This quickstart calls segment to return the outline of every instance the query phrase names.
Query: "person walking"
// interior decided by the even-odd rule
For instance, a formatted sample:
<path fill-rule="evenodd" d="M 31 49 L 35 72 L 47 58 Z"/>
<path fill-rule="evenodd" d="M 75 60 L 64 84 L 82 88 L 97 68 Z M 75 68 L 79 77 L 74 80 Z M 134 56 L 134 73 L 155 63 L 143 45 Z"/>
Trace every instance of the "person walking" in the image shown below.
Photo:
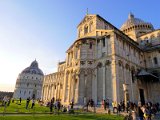
<path fill-rule="evenodd" d="M 35 101 L 36 100 L 32 99 L 32 104 L 31 108 L 32 110 L 35 105 Z"/>
<path fill-rule="evenodd" d="M 26 103 L 26 108 L 27 110 L 29 105 L 30 99 L 30 98 L 27 98 Z"/>
<path fill-rule="evenodd" d="M 144 116 L 143 112 L 141 108 L 141 105 L 139 105 L 137 111 L 138 120 L 143 120 L 143 116 Z"/>
<path fill-rule="evenodd" d="M 51 99 L 50 106 L 50 111 L 52 114 L 53 108 L 53 104 L 54 102 L 53 101 L 55 100 Z"/>
<path fill-rule="evenodd" d="M 22 101 L 21 96 L 19 99 L 19 100 L 21 104 L 21 99 Z"/>

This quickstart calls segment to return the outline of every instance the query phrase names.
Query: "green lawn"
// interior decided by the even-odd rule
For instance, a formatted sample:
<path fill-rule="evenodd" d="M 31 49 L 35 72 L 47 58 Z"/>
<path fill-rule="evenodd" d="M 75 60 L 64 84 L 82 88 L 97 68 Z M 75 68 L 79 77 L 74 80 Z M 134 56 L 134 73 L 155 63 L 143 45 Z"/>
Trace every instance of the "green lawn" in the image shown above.
<path fill-rule="evenodd" d="M 29 109 L 25 109 L 26 101 L 22 101 L 21 105 L 16 104 L 16 100 L 15 102 L 10 104 L 10 106 L 7 106 L 6 110 L 3 117 L 4 107 L 0 107 L 0 120 L 123 120 L 124 118 L 123 116 L 109 115 L 105 114 L 101 114 L 85 113 L 87 112 L 83 113 L 82 114 L 81 110 L 76 111 L 77 114 L 72 115 L 70 114 L 64 114 L 61 112 L 60 111 L 60 115 L 53 115 L 55 114 L 50 115 L 49 112 L 49 107 L 41 106 L 37 103 L 35 105 L 34 109 L 31 109 L 31 104 L 30 102 Z M 40 113 L 38 114 L 32 114 L 34 113 Z M 32 113 L 30 114 L 25 114 L 27 113 Z"/>
<path fill-rule="evenodd" d="M 107 115 L 103 114 L 99 115 L 101 114 L 96 114 L 98 115 L 53 115 L 37 116 L 0 116 L 0 120 L 123 120 L 124 118 L 120 116 Z"/>
<path fill-rule="evenodd" d="M 22 101 L 21 105 L 16 104 L 16 100 L 14 103 L 10 103 L 10 106 L 7 106 L 6 111 L 6 113 L 11 112 L 27 113 L 34 112 L 49 112 L 49 108 L 44 106 L 41 106 L 36 102 L 34 109 L 31 109 L 31 101 L 27 110 L 25 107 L 26 105 L 26 101 Z M 4 107 L 0 107 L 0 113 L 4 112 Z"/>

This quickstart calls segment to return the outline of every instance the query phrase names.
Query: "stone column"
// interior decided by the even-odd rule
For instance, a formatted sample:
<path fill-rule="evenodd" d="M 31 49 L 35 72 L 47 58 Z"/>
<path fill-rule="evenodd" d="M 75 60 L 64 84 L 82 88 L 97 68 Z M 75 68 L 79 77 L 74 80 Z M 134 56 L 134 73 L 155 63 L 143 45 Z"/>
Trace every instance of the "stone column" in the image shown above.
<path fill-rule="evenodd" d="M 46 87 L 42 86 L 41 99 L 43 102 L 44 98 L 44 88 Z"/>
<path fill-rule="evenodd" d="M 44 91 L 43 96 L 43 100 L 46 100 L 46 86 L 44 86 Z"/>
<path fill-rule="evenodd" d="M 77 82 L 77 86 L 75 87 L 77 87 L 75 93 L 75 98 L 76 96 L 75 100 L 75 103 L 77 103 L 79 98 L 79 76 L 81 75 L 77 74 L 79 75 L 76 75 Z"/>
<path fill-rule="evenodd" d="M 71 81 L 72 73 L 70 73 L 68 79 L 69 84 L 67 85 L 69 85 L 68 94 L 68 104 L 70 102 L 70 98 L 71 86 Z"/>
<path fill-rule="evenodd" d="M 94 78 L 92 86 L 92 98 L 94 101 L 96 105 L 97 103 L 97 76 L 98 78 L 97 73 L 97 68 L 95 68 L 94 74 L 93 78 Z"/>
<path fill-rule="evenodd" d="M 48 88 L 49 86 L 47 84 L 46 93 L 46 100 L 48 100 Z"/>
<path fill-rule="evenodd" d="M 55 99 L 57 99 L 57 94 L 58 84 L 56 82 L 55 87 L 56 85 L 55 94 Z"/>
<path fill-rule="evenodd" d="M 73 99 L 74 101 L 74 90 L 75 86 L 74 88 L 75 82 L 75 73 L 72 74 L 71 84 L 72 83 L 71 87 L 71 91 L 70 95 L 71 93 L 70 97 L 71 96 L 70 100 L 72 100 Z"/>
<path fill-rule="evenodd" d="M 48 101 L 50 97 L 50 84 L 48 87 L 48 99 L 47 97 Z"/>
<path fill-rule="evenodd" d="M 67 72 L 65 70 L 64 77 L 63 85 L 62 96 L 62 103 L 66 102 L 65 101 L 66 93 L 66 85 L 67 83 L 66 82 L 67 78 L 66 80 L 67 74 Z"/>
<path fill-rule="evenodd" d="M 134 99 L 133 87 L 132 78 L 132 74 L 131 69 L 129 72 L 130 74 L 129 78 L 130 76 L 130 81 L 131 89 L 132 101 L 133 102 L 135 102 Z M 134 79 L 134 78 L 133 77 L 133 79 Z"/>
<path fill-rule="evenodd" d="M 87 100 L 87 73 L 85 71 L 84 78 L 84 86 L 85 84 L 84 89 L 85 89 L 84 92 L 84 104 L 86 104 Z"/>
<path fill-rule="evenodd" d="M 72 98 L 75 102 L 75 84 L 76 74 L 75 72 L 72 80 Z"/>
<path fill-rule="evenodd" d="M 105 89 L 106 85 L 105 87 L 106 83 L 105 82 L 105 66 L 103 66 L 102 70 L 103 68 L 103 99 L 106 99 L 106 92 L 105 94 L 106 87 Z"/>

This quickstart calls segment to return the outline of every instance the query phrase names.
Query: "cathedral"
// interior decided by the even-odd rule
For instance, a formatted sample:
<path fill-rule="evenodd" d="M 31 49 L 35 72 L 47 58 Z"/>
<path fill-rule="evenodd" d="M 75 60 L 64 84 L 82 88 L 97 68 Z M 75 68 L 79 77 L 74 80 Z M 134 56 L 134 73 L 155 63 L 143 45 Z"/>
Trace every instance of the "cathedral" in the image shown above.
<path fill-rule="evenodd" d="M 154 27 L 151 23 L 147 22 L 135 17 L 132 13 L 130 13 L 126 22 L 122 25 L 120 29 L 117 28 L 109 22 L 99 15 L 95 14 L 87 14 L 78 25 L 77 28 L 78 33 L 77 37 L 71 46 L 67 49 L 66 53 L 66 57 L 65 61 L 58 63 L 58 68 L 57 72 L 49 74 L 44 76 L 44 79 L 42 91 L 42 95 L 41 99 L 45 102 L 50 101 L 53 97 L 61 100 L 62 104 L 66 105 L 73 101 L 78 105 L 84 105 L 89 99 L 93 99 L 96 104 L 100 104 L 103 99 L 107 99 L 111 101 L 116 101 L 117 103 L 123 100 L 127 101 L 131 101 L 137 103 L 140 101 L 143 103 L 150 101 L 155 102 L 160 102 L 160 29 L 154 29 Z"/>
<path fill-rule="evenodd" d="M 20 99 L 25 99 L 29 98 L 32 99 L 32 98 L 36 99 L 40 99 L 41 97 L 42 86 L 44 77 L 44 75 L 41 69 L 39 69 L 38 64 L 38 63 L 36 60 L 32 62 L 30 66 L 24 69 L 18 76 L 15 87 L 14 91 L 13 98 L 17 99 L 22 98 Z"/>

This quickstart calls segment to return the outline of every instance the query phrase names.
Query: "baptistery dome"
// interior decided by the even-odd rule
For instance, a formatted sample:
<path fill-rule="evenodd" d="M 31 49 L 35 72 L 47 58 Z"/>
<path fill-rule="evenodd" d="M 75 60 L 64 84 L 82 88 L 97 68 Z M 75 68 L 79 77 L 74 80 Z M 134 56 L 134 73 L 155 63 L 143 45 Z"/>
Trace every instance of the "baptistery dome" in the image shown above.
<path fill-rule="evenodd" d="M 38 66 L 38 62 L 36 60 L 32 62 L 30 66 L 24 69 L 18 76 L 15 87 L 13 98 L 17 98 L 28 99 L 26 98 L 40 99 L 41 97 L 42 87 L 44 75 L 42 71 Z"/>
<path fill-rule="evenodd" d="M 31 65 L 23 70 L 22 73 L 28 73 L 35 74 L 44 75 L 41 69 L 39 69 L 38 64 L 38 62 L 36 60 L 32 62 Z"/>

